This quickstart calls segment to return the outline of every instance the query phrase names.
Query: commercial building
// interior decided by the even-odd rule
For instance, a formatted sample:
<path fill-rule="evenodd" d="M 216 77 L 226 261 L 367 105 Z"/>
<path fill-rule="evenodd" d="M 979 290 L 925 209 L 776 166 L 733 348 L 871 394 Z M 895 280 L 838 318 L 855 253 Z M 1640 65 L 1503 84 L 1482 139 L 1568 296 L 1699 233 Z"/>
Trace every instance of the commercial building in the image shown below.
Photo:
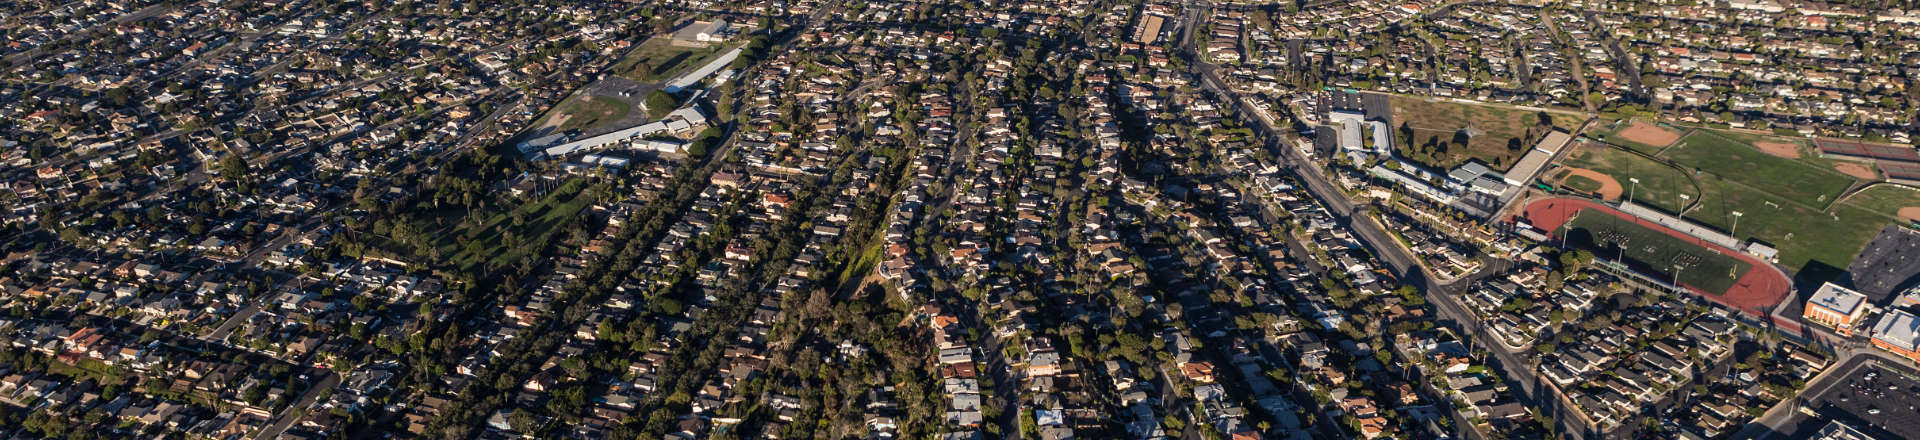
<path fill-rule="evenodd" d="M 1920 318 L 1904 311 L 1894 310 L 1884 314 L 1872 330 L 1872 341 L 1875 346 L 1916 362 L 1920 362 Z"/>
<path fill-rule="evenodd" d="M 1337 130 L 1340 148 L 1349 152 L 1348 154 L 1367 153 L 1379 155 L 1388 155 L 1392 150 L 1391 134 L 1385 122 L 1367 120 L 1364 113 L 1355 111 L 1330 111 L 1328 118 Z M 1371 132 L 1372 145 L 1368 147 L 1365 135 L 1367 131 Z M 1355 157 L 1356 161 L 1365 157 Z"/>
<path fill-rule="evenodd" d="M 691 106 L 675 110 L 662 119 L 625 129 L 549 147 L 536 156 L 536 159 L 565 157 L 570 154 L 607 148 L 642 148 L 664 153 L 678 153 L 677 147 L 684 144 L 661 142 L 648 142 L 648 138 L 654 136 L 669 136 L 681 138 L 688 138 L 707 126 L 706 116 L 697 107 Z M 660 150 L 670 146 L 676 149 L 672 151 Z"/>
<path fill-rule="evenodd" d="M 716 20 L 714 21 L 695 21 L 681 28 L 672 35 L 672 43 L 679 46 L 696 47 L 705 47 L 713 43 L 724 42 L 732 32 L 730 25 L 726 20 Z"/>
<path fill-rule="evenodd" d="M 1832 328 L 1842 336 L 1852 336 L 1854 328 L 1865 315 L 1867 311 L 1867 296 L 1859 292 L 1829 282 L 1824 284 L 1807 300 L 1803 313 L 1803 318 L 1815 323 Z"/>
<path fill-rule="evenodd" d="M 1875 438 L 1851 426 L 1836 420 L 1837 421 L 1831 421 L 1814 434 L 1809 440 L 1875 440 Z"/>

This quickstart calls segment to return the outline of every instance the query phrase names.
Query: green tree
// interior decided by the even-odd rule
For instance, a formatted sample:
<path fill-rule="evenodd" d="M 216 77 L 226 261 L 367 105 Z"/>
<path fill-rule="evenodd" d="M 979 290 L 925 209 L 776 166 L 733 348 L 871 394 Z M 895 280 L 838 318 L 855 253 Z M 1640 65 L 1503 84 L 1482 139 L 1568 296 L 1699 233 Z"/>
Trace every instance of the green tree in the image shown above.
<path fill-rule="evenodd" d="M 656 119 L 664 116 L 673 110 L 677 107 L 677 101 L 672 95 L 660 90 L 655 90 L 650 93 L 645 101 L 645 105 L 651 117 Z"/>
<path fill-rule="evenodd" d="M 230 154 L 220 160 L 219 167 L 220 177 L 226 180 L 238 182 L 247 176 L 249 165 L 241 155 L 237 154 Z"/>

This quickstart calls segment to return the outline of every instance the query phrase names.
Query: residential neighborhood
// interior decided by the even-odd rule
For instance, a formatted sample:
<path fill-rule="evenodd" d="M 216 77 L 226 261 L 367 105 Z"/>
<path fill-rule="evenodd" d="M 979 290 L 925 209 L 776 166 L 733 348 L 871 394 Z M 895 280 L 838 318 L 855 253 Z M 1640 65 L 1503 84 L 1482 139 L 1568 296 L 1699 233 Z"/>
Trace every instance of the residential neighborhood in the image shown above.
<path fill-rule="evenodd" d="M 842 439 L 1341 439 L 1916 438 L 1920 380 L 1920 253 L 1920 3 L 1864 0 L 1386 2 L 797 0 L 659 1 L 84 0 L 0 5 L 0 438 Z"/>

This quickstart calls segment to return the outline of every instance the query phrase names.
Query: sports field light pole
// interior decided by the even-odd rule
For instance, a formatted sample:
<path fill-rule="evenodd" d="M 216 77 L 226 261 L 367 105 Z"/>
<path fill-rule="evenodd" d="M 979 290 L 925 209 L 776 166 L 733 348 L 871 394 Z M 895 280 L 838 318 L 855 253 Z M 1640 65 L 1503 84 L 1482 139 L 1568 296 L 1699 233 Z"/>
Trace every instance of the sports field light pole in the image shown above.
<path fill-rule="evenodd" d="M 1629 194 L 1627 201 L 1630 205 L 1633 202 L 1635 189 L 1636 191 L 1638 182 L 1639 184 L 1639 179 L 1635 177 L 1630 177 L 1629 180 L 1631 184 Z"/>
<path fill-rule="evenodd" d="M 1743 215 L 1743 213 L 1739 211 L 1731 211 L 1730 214 L 1734 217 L 1730 233 L 1737 241 L 1737 229 L 1738 221 Z"/>

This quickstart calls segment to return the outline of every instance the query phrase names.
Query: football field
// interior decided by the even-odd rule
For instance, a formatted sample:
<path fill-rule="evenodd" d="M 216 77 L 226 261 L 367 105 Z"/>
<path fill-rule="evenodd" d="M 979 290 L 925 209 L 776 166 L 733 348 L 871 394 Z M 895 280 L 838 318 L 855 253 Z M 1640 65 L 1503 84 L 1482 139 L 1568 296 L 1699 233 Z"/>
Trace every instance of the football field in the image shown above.
<path fill-rule="evenodd" d="M 1662 275 L 1670 280 L 1677 276 L 1680 283 L 1717 295 L 1724 294 L 1751 266 L 1746 262 L 1639 224 L 1631 220 L 1596 210 L 1585 210 L 1566 223 L 1559 232 L 1569 245 L 1589 250 L 1599 257 L 1619 260 L 1644 273 Z"/>

